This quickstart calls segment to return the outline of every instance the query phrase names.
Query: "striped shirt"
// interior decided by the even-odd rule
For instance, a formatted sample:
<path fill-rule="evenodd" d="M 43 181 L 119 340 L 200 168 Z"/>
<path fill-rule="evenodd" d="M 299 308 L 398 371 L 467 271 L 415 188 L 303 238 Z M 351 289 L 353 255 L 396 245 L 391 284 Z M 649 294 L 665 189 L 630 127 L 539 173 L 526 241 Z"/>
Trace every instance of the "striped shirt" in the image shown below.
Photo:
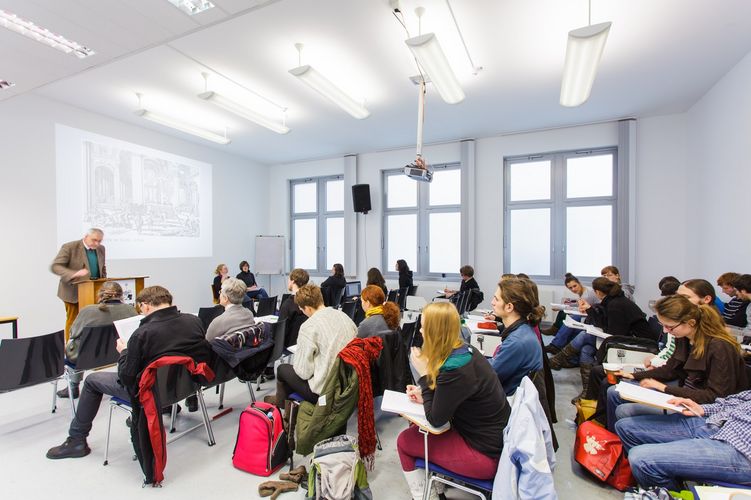
<path fill-rule="evenodd" d="M 730 301 L 725 304 L 725 308 L 722 315 L 727 325 L 734 326 L 741 328 L 746 328 L 748 324 L 747 312 L 751 312 L 748 307 L 750 301 L 745 301 L 737 297 L 733 297 Z"/>
<path fill-rule="evenodd" d="M 702 405 L 707 423 L 721 427 L 710 439 L 726 442 L 751 461 L 751 390 L 747 390 L 724 398 L 717 398 L 714 403 Z"/>

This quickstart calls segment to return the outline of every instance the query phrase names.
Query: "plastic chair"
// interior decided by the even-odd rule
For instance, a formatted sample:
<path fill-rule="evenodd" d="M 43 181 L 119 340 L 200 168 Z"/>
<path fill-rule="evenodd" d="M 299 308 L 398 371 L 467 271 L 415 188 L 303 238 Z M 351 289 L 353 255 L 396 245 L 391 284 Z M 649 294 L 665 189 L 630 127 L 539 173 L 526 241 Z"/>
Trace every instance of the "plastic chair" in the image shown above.
<path fill-rule="evenodd" d="M 386 301 L 397 303 L 398 299 L 398 290 L 396 289 L 391 289 L 393 290 L 389 290 Z"/>
<path fill-rule="evenodd" d="M 72 373 L 82 373 L 87 370 L 98 370 L 116 364 L 120 355 L 116 348 L 116 343 L 119 336 L 113 324 L 101 326 L 90 326 L 84 327 L 81 334 L 77 357 L 75 365 L 69 364 L 65 373 L 69 394 L 73 394 L 73 383 L 71 379 Z M 75 399 L 71 399 L 71 408 L 74 417 L 76 412 Z"/>
<path fill-rule="evenodd" d="M 273 349 L 269 360 L 266 366 L 270 366 L 273 367 L 274 363 L 281 357 L 284 351 L 284 339 L 287 319 L 272 324 L 272 334 L 274 341 Z M 261 374 L 257 378 L 257 385 L 256 390 L 261 390 L 261 384 L 267 380 L 265 375 Z M 252 390 L 252 387 L 249 387 L 253 401 L 255 401 L 255 397 Z"/>
<path fill-rule="evenodd" d="M 256 309 L 255 316 L 263 316 L 274 315 L 276 312 L 276 305 L 278 296 L 272 296 L 274 297 L 262 298 L 258 299 L 256 305 Z"/>
<path fill-rule="evenodd" d="M 201 321 L 204 327 L 204 330 L 207 330 L 210 323 L 217 317 L 224 313 L 224 307 L 220 305 L 210 307 L 205 307 L 199 308 L 198 317 Z"/>
<path fill-rule="evenodd" d="M 418 288 L 418 285 L 412 285 L 408 287 L 407 296 L 415 296 Z"/>
<path fill-rule="evenodd" d="M 0 342 L 0 393 L 8 392 L 52 381 L 53 388 L 51 413 L 56 412 L 56 403 L 57 381 L 64 373 L 64 332 L 61 330 L 56 332 L 39 336 L 14 339 L 5 339 Z"/>
<path fill-rule="evenodd" d="M 216 444 L 200 384 L 194 381 L 190 373 L 183 365 L 168 365 L 158 368 L 155 385 L 157 392 L 157 400 L 162 408 L 172 406 L 170 433 L 175 433 L 175 424 L 177 413 L 177 403 L 192 395 L 196 395 L 202 415 L 202 422 L 171 437 L 166 441 L 169 443 L 202 426 L 206 429 L 208 446 L 212 446 Z M 112 414 L 115 408 L 126 412 L 132 416 L 132 409 L 131 402 L 113 396 L 110 401 L 108 425 L 105 448 L 104 465 L 108 465 L 108 454 L 111 430 Z"/>
<path fill-rule="evenodd" d="M 429 462 L 429 467 L 430 479 L 426 488 L 423 498 L 427 500 L 427 494 L 431 489 L 434 482 L 438 482 L 460 489 L 484 500 L 490 500 L 493 487 L 493 480 L 481 480 L 472 478 L 454 473 L 435 464 Z M 416 461 L 416 468 L 425 469 L 425 460 L 417 458 Z"/>
<path fill-rule="evenodd" d="M 354 320 L 356 309 L 359 302 L 353 301 L 346 301 L 341 304 L 341 311 L 348 315 L 352 319 Z"/>

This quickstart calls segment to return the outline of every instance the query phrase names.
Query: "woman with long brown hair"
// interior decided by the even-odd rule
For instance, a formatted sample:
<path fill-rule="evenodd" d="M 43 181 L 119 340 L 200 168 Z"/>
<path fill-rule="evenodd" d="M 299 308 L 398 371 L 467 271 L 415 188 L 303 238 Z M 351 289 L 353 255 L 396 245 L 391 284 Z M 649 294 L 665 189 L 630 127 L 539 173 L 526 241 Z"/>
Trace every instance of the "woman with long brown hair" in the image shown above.
<path fill-rule="evenodd" d="M 386 302 L 384 293 L 380 287 L 376 285 L 368 285 L 361 291 L 361 300 L 362 308 L 365 312 L 365 319 L 358 325 L 358 338 L 364 338 L 382 334 L 393 333 L 399 327 L 400 319 L 400 311 L 398 305 L 392 302 Z"/>
<path fill-rule="evenodd" d="M 478 479 L 494 478 L 503 444 L 503 431 L 509 421 L 510 409 L 498 379 L 485 358 L 474 348 L 465 344 L 460 337 L 460 319 L 456 308 L 451 303 L 432 303 L 423 308 L 422 321 L 423 346 L 412 350 L 411 361 L 419 375 L 418 386 L 407 386 L 407 394 L 412 401 L 423 405 L 428 422 L 437 428 L 451 421 L 451 429 L 441 434 L 429 434 L 430 461 L 456 473 Z M 397 445 L 400 461 L 413 499 L 421 499 L 425 485 L 423 471 L 415 469 L 415 459 L 424 457 L 424 439 L 416 426 L 412 425 L 398 436 Z"/>
<path fill-rule="evenodd" d="M 716 398 L 744 391 L 748 388 L 746 370 L 739 343 L 728 331 L 715 306 L 706 304 L 696 305 L 684 296 L 674 295 L 662 299 L 655 304 L 657 317 L 665 332 L 670 333 L 676 338 L 675 352 L 665 365 L 648 371 L 620 374 L 623 378 L 636 380 L 642 386 L 679 397 L 688 398 L 701 404 L 714 402 Z M 636 415 L 652 413 L 651 409 L 636 403 L 624 403 L 612 386 L 608 391 L 607 413 L 608 417 L 608 428 L 612 431 L 618 419 Z M 665 384 L 674 380 L 678 381 L 678 386 Z"/>

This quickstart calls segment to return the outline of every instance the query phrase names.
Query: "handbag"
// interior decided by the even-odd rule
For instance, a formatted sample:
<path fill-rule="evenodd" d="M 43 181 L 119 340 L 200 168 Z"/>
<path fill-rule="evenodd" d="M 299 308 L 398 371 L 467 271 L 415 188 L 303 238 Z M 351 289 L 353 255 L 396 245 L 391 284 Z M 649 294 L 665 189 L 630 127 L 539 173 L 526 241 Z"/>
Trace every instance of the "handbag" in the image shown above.
<path fill-rule="evenodd" d="M 618 436 L 590 421 L 586 421 L 578 427 L 575 442 L 575 460 L 592 474 L 602 481 L 621 491 L 636 485 L 628 460 L 624 452 L 622 444 Z"/>
<path fill-rule="evenodd" d="M 590 419 L 595 413 L 597 408 L 597 400 L 581 399 L 576 401 L 575 405 L 577 413 L 576 420 L 577 427 Z"/>

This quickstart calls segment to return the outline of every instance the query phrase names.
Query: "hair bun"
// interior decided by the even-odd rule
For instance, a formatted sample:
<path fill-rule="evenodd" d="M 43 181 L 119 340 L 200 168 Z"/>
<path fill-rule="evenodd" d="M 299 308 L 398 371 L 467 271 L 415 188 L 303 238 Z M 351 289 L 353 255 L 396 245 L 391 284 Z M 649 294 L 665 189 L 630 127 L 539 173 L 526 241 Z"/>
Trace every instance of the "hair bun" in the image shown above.
<path fill-rule="evenodd" d="M 572 278 L 574 277 L 572 273 L 568 272 L 565 274 L 565 278 Z"/>

